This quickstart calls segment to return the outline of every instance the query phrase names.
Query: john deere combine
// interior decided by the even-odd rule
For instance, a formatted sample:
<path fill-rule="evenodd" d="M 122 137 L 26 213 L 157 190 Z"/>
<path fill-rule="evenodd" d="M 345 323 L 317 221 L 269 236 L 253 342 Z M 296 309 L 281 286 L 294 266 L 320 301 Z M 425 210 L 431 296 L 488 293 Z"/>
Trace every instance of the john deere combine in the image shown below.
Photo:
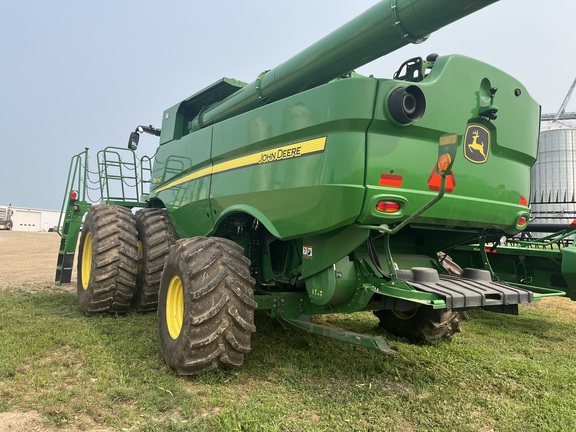
<path fill-rule="evenodd" d="M 130 136 L 129 150 L 110 147 L 97 153 L 99 205 L 91 205 L 87 151 L 74 156 L 68 181 L 56 283 L 70 283 L 76 244 L 79 236 L 78 293 L 80 308 L 88 314 L 158 309 L 160 346 L 168 365 L 182 375 L 242 364 L 250 346 L 256 308 L 301 329 L 391 353 L 385 338 L 352 333 L 314 323 L 314 315 L 373 311 L 383 328 L 394 334 L 421 340 L 445 339 L 459 330 L 463 312 L 473 307 L 516 314 L 520 305 L 564 292 L 499 282 L 486 260 L 470 261 L 477 266 L 459 270 L 441 253 L 460 245 L 485 244 L 504 235 L 515 235 L 527 226 L 530 166 L 536 161 L 540 108 L 520 82 L 491 66 L 461 55 L 417 57 L 402 64 L 392 79 L 359 76 L 354 69 L 410 43 L 423 41 L 432 32 L 496 1 L 492 0 L 385 0 L 276 68 L 262 73 L 250 84 L 224 78 L 164 111 L 161 129 L 141 125 Z M 144 132 L 159 136 L 159 147 L 153 159 L 135 159 L 139 135 Z"/>

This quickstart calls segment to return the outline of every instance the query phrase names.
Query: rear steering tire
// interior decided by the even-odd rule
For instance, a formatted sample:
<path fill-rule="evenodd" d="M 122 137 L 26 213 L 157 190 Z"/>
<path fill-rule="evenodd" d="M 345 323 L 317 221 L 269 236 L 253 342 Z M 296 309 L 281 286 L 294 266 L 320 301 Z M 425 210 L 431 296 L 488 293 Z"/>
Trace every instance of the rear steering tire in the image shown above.
<path fill-rule="evenodd" d="M 99 313 L 124 313 L 129 310 L 135 286 L 138 260 L 138 253 L 136 223 L 130 210 L 123 207 L 111 205 L 97 205 L 90 208 L 84 222 L 80 239 L 77 272 L 77 291 L 80 308 L 88 315 Z"/>
<path fill-rule="evenodd" d="M 415 342 L 429 342 L 441 339 L 448 339 L 455 333 L 461 332 L 461 322 L 468 317 L 464 312 L 455 312 L 451 310 L 444 310 L 441 313 L 439 322 L 436 315 L 429 308 L 423 307 L 418 307 L 410 311 L 403 312 L 388 310 L 375 311 L 374 313 L 380 320 L 379 325 L 391 333 L 398 336 L 405 337 Z"/>
<path fill-rule="evenodd" d="M 205 370 L 223 369 L 241 366 L 244 360 L 244 355 L 250 351 L 251 334 L 255 331 L 254 320 L 254 311 L 257 305 L 254 300 L 254 280 L 250 274 L 250 262 L 243 254 L 242 248 L 228 239 L 196 237 L 178 240 L 167 258 L 161 280 L 158 303 L 159 336 L 162 353 L 168 365 L 180 375 L 193 375 Z"/>

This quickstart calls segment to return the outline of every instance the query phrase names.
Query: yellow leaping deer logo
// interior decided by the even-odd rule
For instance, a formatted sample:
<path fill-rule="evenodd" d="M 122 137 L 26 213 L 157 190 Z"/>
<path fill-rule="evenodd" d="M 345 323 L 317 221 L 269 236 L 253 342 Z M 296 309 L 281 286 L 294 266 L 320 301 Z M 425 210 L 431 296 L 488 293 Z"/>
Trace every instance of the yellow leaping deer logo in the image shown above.
<path fill-rule="evenodd" d="M 479 133 L 477 129 L 472 132 L 473 142 L 469 144 L 468 145 L 469 150 L 473 152 L 475 150 L 479 151 L 485 160 L 486 156 L 484 152 L 484 143 L 482 142 L 478 143 L 477 141 L 479 137 Z"/>
<path fill-rule="evenodd" d="M 482 125 L 478 124 L 469 124 L 466 129 L 463 148 L 465 158 L 471 162 L 477 164 L 482 164 L 487 161 L 490 151 L 490 131 Z"/>

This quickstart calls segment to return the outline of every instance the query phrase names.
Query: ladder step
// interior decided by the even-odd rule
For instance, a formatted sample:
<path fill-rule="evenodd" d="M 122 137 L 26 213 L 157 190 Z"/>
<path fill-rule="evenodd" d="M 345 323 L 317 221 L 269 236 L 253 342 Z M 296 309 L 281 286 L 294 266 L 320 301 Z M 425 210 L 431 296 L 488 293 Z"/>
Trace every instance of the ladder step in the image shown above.
<path fill-rule="evenodd" d="M 55 282 L 56 285 L 66 284 L 70 284 L 73 270 L 75 253 L 76 246 L 80 229 L 81 220 L 73 220 L 72 215 L 74 211 L 72 207 L 69 205 L 66 212 L 67 216 L 62 227 L 62 236 L 58 256 L 56 269 Z"/>
<path fill-rule="evenodd" d="M 56 274 L 55 281 L 56 285 L 66 284 L 70 284 L 71 282 L 72 269 L 57 269 Z"/>
<path fill-rule="evenodd" d="M 74 258 L 75 253 L 73 252 L 68 252 L 66 253 L 59 253 L 58 258 L 57 266 L 63 269 L 73 268 Z"/>
<path fill-rule="evenodd" d="M 56 272 L 55 281 L 57 285 L 64 284 L 69 284 L 71 281 L 72 269 L 73 271 L 74 258 L 75 252 L 60 252 L 58 255 L 57 268 Z"/>

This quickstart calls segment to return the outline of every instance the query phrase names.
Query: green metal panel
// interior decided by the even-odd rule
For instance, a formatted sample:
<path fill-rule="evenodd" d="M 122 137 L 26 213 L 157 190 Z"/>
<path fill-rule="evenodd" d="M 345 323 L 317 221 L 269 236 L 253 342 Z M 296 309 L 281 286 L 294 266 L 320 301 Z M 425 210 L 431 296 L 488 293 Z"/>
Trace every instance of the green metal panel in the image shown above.
<path fill-rule="evenodd" d="M 355 224 L 325 233 L 304 237 L 303 242 L 303 249 L 302 275 L 306 278 L 328 268 L 334 263 L 350 254 L 366 241 L 370 233 L 370 230 L 358 228 Z"/>
<path fill-rule="evenodd" d="M 285 239 L 334 229 L 354 222 L 360 210 L 364 195 L 363 185 L 365 149 L 365 132 L 372 118 L 376 81 L 372 79 L 346 79 L 285 99 L 218 124 L 214 128 L 213 160 L 215 164 L 250 154 L 262 155 L 255 165 L 228 171 L 214 176 L 212 187 L 212 207 L 218 213 L 229 207 L 239 204 L 256 209 L 266 218 L 260 221 L 280 238 Z M 274 159 L 283 146 L 295 145 L 299 148 L 302 143 L 302 149 L 297 157 Z M 316 152 L 305 153 L 310 140 L 325 138 L 324 148 Z"/>
<path fill-rule="evenodd" d="M 428 178 L 435 168 L 439 136 L 452 131 L 460 136 L 458 153 L 452 169 L 455 177 L 455 188 L 414 222 L 449 227 L 453 226 L 501 229 L 512 234 L 518 232 L 516 225 L 519 215 L 528 215 L 528 206 L 520 204 L 521 196 L 528 197 L 530 167 L 535 160 L 538 138 L 539 107 L 521 84 L 508 75 L 486 64 L 461 56 L 440 57 L 434 65 L 429 76 L 417 84 L 426 97 L 426 112 L 420 120 L 408 126 L 399 126 L 390 121 L 385 107 L 388 95 L 393 88 L 403 84 L 397 81 L 382 81 L 374 121 L 368 135 L 366 186 L 368 203 L 379 195 L 400 194 L 406 202 L 402 212 L 397 215 L 375 217 L 373 207 L 365 208 L 360 221 L 367 224 L 390 223 L 398 221 L 422 206 L 437 193 L 428 188 Z M 490 131 L 491 146 L 485 163 L 473 163 L 464 156 L 469 143 L 464 135 L 467 127 L 472 122 Z M 479 118 L 479 111 L 490 103 L 490 87 L 498 87 L 494 101 L 498 108 L 498 118 L 491 121 Z M 380 186 L 381 175 L 393 174 L 401 178 L 401 182 L 392 186 Z"/>
<path fill-rule="evenodd" d="M 161 146 L 156 154 L 152 177 L 151 198 L 160 198 L 171 215 L 173 224 L 180 237 L 188 237 L 208 234 L 213 227 L 209 196 L 210 190 L 211 172 L 210 148 L 212 137 L 212 128 L 208 128 Z"/>
<path fill-rule="evenodd" d="M 232 212 L 245 212 L 257 217 L 278 238 L 287 239 L 334 229 L 354 222 L 360 212 L 364 195 L 365 134 L 372 118 L 377 80 L 369 78 L 353 78 L 336 81 L 330 84 L 247 113 L 161 146 L 157 155 L 153 178 L 156 193 L 171 213 L 177 229 L 181 235 L 206 235 L 210 230 L 208 212 L 217 221 Z M 170 173 L 169 160 L 176 160 L 183 165 L 181 169 Z M 212 201 L 207 204 L 208 190 Z M 213 130 L 213 138 L 206 130 Z"/>

